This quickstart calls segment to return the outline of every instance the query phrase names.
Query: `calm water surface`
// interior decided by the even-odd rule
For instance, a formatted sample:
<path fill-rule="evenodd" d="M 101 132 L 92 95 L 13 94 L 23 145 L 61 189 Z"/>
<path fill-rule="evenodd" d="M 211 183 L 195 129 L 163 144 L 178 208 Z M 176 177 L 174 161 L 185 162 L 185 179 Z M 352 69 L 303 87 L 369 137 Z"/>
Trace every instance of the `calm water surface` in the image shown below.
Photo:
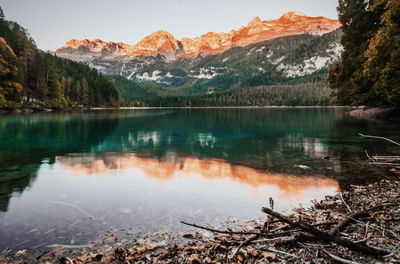
<path fill-rule="evenodd" d="M 389 175 L 386 171 L 373 168 L 366 163 L 365 150 L 372 154 L 398 154 L 395 147 L 383 142 L 359 138 L 358 133 L 386 136 L 400 140 L 399 125 L 373 121 L 360 121 L 344 115 L 345 109 L 183 109 L 179 110 L 140 110 L 29 114 L 0 116 L 0 250 L 25 248 L 38 249 L 50 244 L 82 244 L 87 243 L 111 228 L 139 228 L 145 232 L 152 232 L 162 229 L 181 229 L 180 220 L 216 224 L 223 222 L 229 216 L 247 219 L 261 216 L 259 208 L 268 203 L 268 197 L 274 197 L 276 210 L 285 211 L 300 204 L 307 205 L 314 199 L 320 199 L 353 183 L 367 183 Z"/>

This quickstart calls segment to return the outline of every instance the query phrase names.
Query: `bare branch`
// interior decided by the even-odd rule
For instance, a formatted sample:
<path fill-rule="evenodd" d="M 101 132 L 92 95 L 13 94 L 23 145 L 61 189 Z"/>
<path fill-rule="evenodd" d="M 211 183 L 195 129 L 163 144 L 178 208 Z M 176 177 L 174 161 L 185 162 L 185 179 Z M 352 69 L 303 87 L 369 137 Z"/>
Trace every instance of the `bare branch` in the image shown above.
<path fill-rule="evenodd" d="M 399 143 L 387 138 L 378 136 L 364 135 L 360 133 L 358 134 L 362 137 L 373 138 L 378 139 L 382 139 L 390 142 L 399 146 L 400 146 L 400 143 Z"/>

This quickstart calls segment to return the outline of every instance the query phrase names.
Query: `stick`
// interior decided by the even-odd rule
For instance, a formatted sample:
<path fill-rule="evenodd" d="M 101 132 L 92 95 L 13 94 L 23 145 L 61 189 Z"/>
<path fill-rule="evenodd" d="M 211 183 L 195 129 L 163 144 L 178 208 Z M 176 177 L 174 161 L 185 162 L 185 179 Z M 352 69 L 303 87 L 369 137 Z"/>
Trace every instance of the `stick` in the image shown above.
<path fill-rule="evenodd" d="M 362 137 L 372 138 L 381 139 L 382 139 L 390 142 L 399 146 L 400 146 L 400 143 L 398 143 L 390 139 L 383 137 L 376 136 L 364 135 L 360 133 L 358 134 Z"/>
<path fill-rule="evenodd" d="M 390 159 L 396 160 L 400 160 L 400 156 L 386 156 L 376 155 L 372 157 L 375 159 L 387 159 L 392 160 Z"/>
<path fill-rule="evenodd" d="M 382 156 L 376 155 L 372 157 L 374 158 L 372 159 L 381 160 L 400 160 L 400 156 Z"/>
<path fill-rule="evenodd" d="M 352 221 L 355 219 L 362 217 L 369 216 L 369 213 L 365 210 L 361 211 L 358 211 L 351 214 L 347 217 L 330 231 L 329 234 L 332 235 L 336 235 L 341 230 L 348 225 Z"/>
<path fill-rule="evenodd" d="M 88 217 L 97 220 L 103 220 L 101 219 L 96 217 L 86 211 L 74 204 L 61 201 L 48 201 L 47 203 L 62 205 L 68 207 L 72 208 L 77 210 Z"/>
<path fill-rule="evenodd" d="M 260 243 L 271 242 L 275 244 L 275 243 L 280 244 L 278 245 L 290 243 L 296 240 L 297 238 L 294 236 L 290 236 L 288 237 L 280 237 L 268 239 L 263 239 L 253 240 L 252 243 Z"/>
<path fill-rule="evenodd" d="M 345 259 L 341 258 L 330 253 L 323 249 L 323 250 L 328 256 L 337 261 L 342 263 L 349 264 L 360 264 L 360 263 Z"/>
<path fill-rule="evenodd" d="M 251 236 L 239 245 L 233 253 L 231 257 L 228 258 L 233 259 L 237 254 L 242 247 L 249 244 L 251 242 L 255 240 L 260 236 L 258 235 L 253 235 Z"/>
<path fill-rule="evenodd" d="M 77 245 L 73 245 L 59 244 L 50 244 L 52 245 L 48 245 L 47 247 L 52 248 L 56 248 L 60 247 L 68 249 L 76 249 L 85 248 L 89 246 L 90 244 Z"/>
<path fill-rule="evenodd" d="M 351 208 L 349 206 L 345 201 L 343 197 L 342 193 L 340 193 L 340 197 L 342 201 L 347 208 L 349 212 L 352 212 Z"/>
<path fill-rule="evenodd" d="M 348 248 L 352 250 L 359 251 L 370 254 L 381 255 L 386 255 L 389 253 L 385 250 L 381 249 L 363 245 L 357 244 L 347 239 L 335 236 L 321 230 L 309 224 L 302 221 L 295 222 L 285 216 L 270 209 L 263 206 L 262 211 L 263 212 L 277 218 L 283 222 L 285 222 L 294 227 L 297 227 L 325 241 L 332 242 L 343 246 Z"/>
<path fill-rule="evenodd" d="M 267 247 L 262 247 L 261 250 L 269 251 L 272 252 L 285 255 L 290 256 L 295 258 L 299 258 L 297 256 L 286 252 L 281 251 Z"/>
<path fill-rule="evenodd" d="M 365 150 L 366 155 L 368 158 L 368 159 L 372 160 L 372 159 L 369 155 L 367 150 Z"/>
<path fill-rule="evenodd" d="M 202 226 L 196 225 L 197 224 L 192 224 L 182 221 L 181 222 L 182 224 L 205 230 L 216 233 L 228 234 L 232 234 L 249 235 L 268 235 L 265 233 L 256 232 L 246 231 L 233 231 L 219 230 Z"/>
<path fill-rule="evenodd" d="M 383 162 L 372 162 L 372 164 L 377 165 L 383 165 L 396 166 L 400 166 L 400 164 L 398 163 Z"/>

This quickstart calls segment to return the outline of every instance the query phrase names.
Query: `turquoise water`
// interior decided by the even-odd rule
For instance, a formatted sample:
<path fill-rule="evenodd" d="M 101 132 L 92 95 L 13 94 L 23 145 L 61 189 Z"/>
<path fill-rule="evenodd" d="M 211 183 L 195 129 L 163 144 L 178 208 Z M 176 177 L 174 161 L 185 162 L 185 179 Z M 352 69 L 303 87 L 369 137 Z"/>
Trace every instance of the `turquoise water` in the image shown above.
<path fill-rule="evenodd" d="M 273 196 L 276 210 L 285 211 L 300 204 L 309 205 L 311 201 L 336 192 L 352 183 L 364 184 L 390 175 L 386 169 L 378 169 L 366 164 L 365 149 L 371 154 L 398 154 L 396 147 L 384 142 L 359 137 L 358 133 L 386 136 L 400 141 L 399 125 L 383 122 L 359 120 L 344 115 L 346 109 L 334 108 L 309 109 L 295 108 L 291 109 L 210 109 L 142 110 L 42 113 L 14 115 L 4 115 L 0 117 L 0 249 L 39 249 L 51 244 L 82 244 L 87 243 L 111 228 L 125 229 L 137 228 L 145 232 L 154 232 L 160 229 L 175 230 L 182 228 L 178 221 L 218 224 L 233 216 L 243 220 L 262 216 L 258 208 L 268 203 L 268 198 Z"/>

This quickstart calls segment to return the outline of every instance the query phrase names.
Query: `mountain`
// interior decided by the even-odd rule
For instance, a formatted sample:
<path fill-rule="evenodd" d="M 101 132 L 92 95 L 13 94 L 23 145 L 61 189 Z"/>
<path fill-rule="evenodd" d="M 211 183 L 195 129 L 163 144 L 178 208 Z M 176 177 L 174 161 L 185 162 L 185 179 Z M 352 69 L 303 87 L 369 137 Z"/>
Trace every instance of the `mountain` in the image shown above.
<path fill-rule="evenodd" d="M 340 58 L 342 48 L 340 43 L 341 33 L 339 21 L 321 17 L 310 17 L 298 12 L 290 12 L 275 20 L 267 20 L 263 21 L 257 17 L 250 21 L 246 26 L 228 33 L 215 33 L 211 32 L 196 38 L 185 38 L 178 40 L 168 32 L 161 30 L 146 37 L 135 45 L 121 43 L 105 42 L 101 40 L 71 40 L 55 52 L 57 56 L 85 63 L 106 75 L 117 75 L 136 82 L 150 82 L 159 86 L 170 87 L 169 91 L 174 95 L 203 94 L 226 91 L 234 87 L 246 87 L 262 85 L 273 85 L 283 83 L 296 83 L 325 80 L 327 73 L 327 69 Z M 153 86 L 147 86 L 154 93 L 157 89 Z M 139 94 L 146 94 L 141 86 Z M 161 94 L 165 94 L 166 90 L 160 88 Z M 178 91 L 171 87 L 180 87 Z M 124 87 L 123 95 L 127 93 Z"/>
<path fill-rule="evenodd" d="M 122 43 L 106 42 L 98 39 L 90 40 L 69 40 L 64 46 L 57 50 L 57 54 L 61 54 L 65 56 L 72 55 L 77 52 L 107 53 L 132 57 L 143 55 L 153 55 L 162 54 L 169 58 L 182 57 L 193 58 L 199 55 L 206 55 L 219 53 L 234 47 L 245 46 L 267 40 L 279 37 L 301 34 L 307 34 L 320 35 L 334 30 L 340 27 L 339 21 L 322 17 L 309 17 L 300 12 L 289 12 L 278 19 L 262 21 L 259 17 L 255 17 L 245 26 L 237 30 L 233 30 L 228 33 L 219 33 L 209 32 L 199 37 L 193 38 L 184 38 L 177 40 L 173 35 L 166 31 L 162 30 L 156 32 L 146 37 L 136 44 L 132 45 Z"/>

